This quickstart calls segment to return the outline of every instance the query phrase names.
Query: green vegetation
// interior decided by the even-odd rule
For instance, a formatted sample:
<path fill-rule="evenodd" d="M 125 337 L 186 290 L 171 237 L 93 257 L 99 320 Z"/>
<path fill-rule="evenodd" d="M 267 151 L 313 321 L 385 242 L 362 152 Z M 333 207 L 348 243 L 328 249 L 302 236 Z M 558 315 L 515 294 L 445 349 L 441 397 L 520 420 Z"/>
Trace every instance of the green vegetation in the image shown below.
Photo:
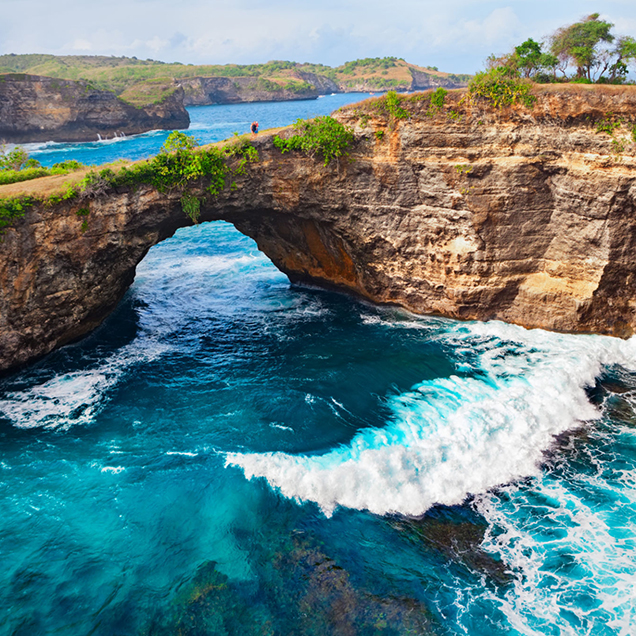
<path fill-rule="evenodd" d="M 394 91 L 389 91 L 383 98 L 386 110 L 392 119 L 405 119 L 409 117 L 410 113 L 402 107 L 402 98 Z"/>
<path fill-rule="evenodd" d="M 611 114 L 607 114 L 597 125 L 596 130 L 600 133 L 606 133 L 613 136 L 616 129 L 620 127 L 621 123 L 620 121 L 614 121 Z"/>
<path fill-rule="evenodd" d="M 12 151 L 6 152 L 3 147 L 0 147 L 0 185 L 4 185 L 14 183 L 21 182 L 45 176 L 66 174 L 84 167 L 83 165 L 76 161 L 72 160 L 54 164 L 52 168 L 43 168 L 37 160 L 30 158 L 27 152 L 21 146 L 16 146 Z"/>
<path fill-rule="evenodd" d="M 613 25 L 609 22 L 599 21 L 599 13 L 594 13 L 580 22 L 558 29 L 551 39 L 551 50 L 566 67 L 571 65 L 577 67 L 576 78 L 586 77 L 591 82 L 593 69 L 599 65 L 599 45 L 612 42 L 615 38 L 610 32 Z"/>
<path fill-rule="evenodd" d="M 87 217 L 89 216 L 90 212 L 90 208 L 79 208 L 75 213 L 78 217 L 82 219 L 82 222 L 80 228 L 83 233 L 88 229 L 88 221 Z"/>
<path fill-rule="evenodd" d="M 606 113 L 602 119 L 596 123 L 596 132 L 609 135 L 611 138 L 611 151 L 617 161 L 622 153 L 626 151 L 629 146 L 636 142 L 636 124 L 622 117 L 617 117 L 612 113 Z M 623 135 L 621 138 L 618 134 L 623 127 L 623 133 L 627 132 L 627 136 Z"/>
<path fill-rule="evenodd" d="M 213 196 L 217 195 L 225 188 L 228 178 L 246 174 L 247 163 L 259 160 L 257 151 L 246 138 L 240 137 L 221 147 L 212 146 L 199 149 L 197 140 L 183 132 L 175 131 L 168 136 L 159 154 L 149 160 L 122 167 L 116 171 L 109 167 L 96 171 L 91 169 L 77 185 L 67 184 L 65 190 L 41 200 L 28 196 L 0 200 L 0 234 L 16 219 L 22 217 L 28 208 L 39 202 L 51 205 L 66 201 L 76 200 L 82 202 L 101 196 L 110 191 L 142 185 L 150 185 L 162 192 L 176 191 L 181 193 L 181 201 L 184 212 L 196 223 L 199 216 L 200 202 L 190 190 L 194 186 L 202 187 L 207 181 L 207 192 Z M 75 213 L 81 216 L 88 216 L 88 208 L 84 207 Z M 85 218 L 81 230 L 87 229 Z"/>
<path fill-rule="evenodd" d="M 254 78 L 253 88 L 270 92 L 285 90 L 301 93 L 313 88 L 303 73 L 314 73 L 351 88 L 364 84 L 371 89 L 382 90 L 408 89 L 411 85 L 414 71 L 425 72 L 423 68 L 414 66 L 397 57 L 371 58 L 350 61 L 336 68 L 324 65 L 275 60 L 262 64 L 238 65 L 188 65 L 122 57 L 91 56 L 17 55 L 0 55 L 0 73 L 26 73 L 70 80 L 82 80 L 90 83 L 91 87 L 112 91 L 128 102 L 138 107 L 143 105 L 160 103 L 175 91 L 175 80 L 203 77 Z M 447 75 L 452 81 L 466 82 L 470 76 L 462 75 Z M 433 67 L 428 68 L 438 77 L 447 76 Z"/>
<path fill-rule="evenodd" d="M 25 169 L 41 168 L 40 164 L 35 159 L 29 158 L 28 154 L 21 146 L 17 146 L 9 152 L 5 151 L 4 147 L 0 147 L 0 171 L 12 171 L 16 172 Z"/>
<path fill-rule="evenodd" d="M 36 201 L 33 197 L 14 197 L 16 198 L 0 199 L 0 236 L 4 233 L 5 229 L 13 223 L 18 218 L 22 217 L 26 212 Z"/>
<path fill-rule="evenodd" d="M 349 88 L 354 88 L 363 83 L 368 87 L 380 91 L 395 89 L 401 89 L 405 90 L 409 88 L 411 84 L 410 78 L 402 80 L 398 79 L 390 79 L 379 77 L 361 77 L 357 79 L 347 80 L 340 81 L 340 83 Z"/>
<path fill-rule="evenodd" d="M 621 84 L 625 82 L 630 65 L 636 65 L 636 39 L 630 36 L 616 36 L 611 32 L 614 24 L 599 19 L 599 13 L 594 13 L 577 22 L 560 28 L 546 39 L 549 50 L 544 50 L 544 44 L 535 41 L 531 38 L 516 47 L 512 53 L 499 57 L 491 56 L 488 61 L 489 70 L 503 67 L 519 74 L 520 77 L 532 79 L 538 82 L 608 83 Z M 568 69 L 575 69 L 574 75 L 568 75 Z"/>
<path fill-rule="evenodd" d="M 371 73 L 395 67 L 398 60 L 405 61 L 401 58 L 391 57 L 385 57 L 383 58 L 365 58 L 347 62 L 337 69 L 342 73 L 351 75 L 358 72 Z"/>
<path fill-rule="evenodd" d="M 531 107 L 536 99 L 531 93 L 531 85 L 528 81 L 521 78 L 518 70 L 505 66 L 498 66 L 487 71 L 476 74 L 469 84 L 469 93 L 472 100 L 485 100 L 497 109 L 519 103 Z"/>
<path fill-rule="evenodd" d="M 542 51 L 542 44 L 536 42 L 531 38 L 515 48 L 514 56 L 514 65 L 520 72 L 523 77 L 539 79 L 547 72 L 554 72 L 559 62 L 556 56 Z"/>
<path fill-rule="evenodd" d="M 50 171 L 48 169 L 39 167 L 41 168 L 26 168 L 18 171 L 12 170 L 0 170 L 0 185 L 15 183 L 50 175 Z"/>
<path fill-rule="evenodd" d="M 410 112 L 404 107 L 406 100 L 405 98 L 394 91 L 389 91 L 383 96 L 370 103 L 372 108 L 388 118 L 391 127 L 397 120 L 406 119 L 410 117 Z"/>
<path fill-rule="evenodd" d="M 173 94 L 178 89 L 172 78 L 163 78 L 151 79 L 141 82 L 135 83 L 127 87 L 119 96 L 123 101 L 140 108 L 149 104 L 158 104 L 162 103 Z"/>
<path fill-rule="evenodd" d="M 185 214 L 191 219 L 194 224 L 198 224 L 198 220 L 200 216 L 200 206 L 201 202 L 197 197 L 189 193 L 185 193 L 181 198 L 181 202 L 182 208 Z"/>
<path fill-rule="evenodd" d="M 273 140 L 274 145 L 283 153 L 294 150 L 299 150 L 311 156 L 317 155 L 322 158 L 326 167 L 333 160 L 347 155 L 347 149 L 353 141 L 354 137 L 352 130 L 338 122 L 330 116 L 320 116 L 310 120 L 298 119 L 294 125 L 292 136 L 285 138 L 275 136 Z"/>
<path fill-rule="evenodd" d="M 448 92 L 448 91 L 441 87 L 438 87 L 431 95 L 430 99 L 431 107 L 440 110 L 442 109 L 444 104 L 445 98 Z"/>

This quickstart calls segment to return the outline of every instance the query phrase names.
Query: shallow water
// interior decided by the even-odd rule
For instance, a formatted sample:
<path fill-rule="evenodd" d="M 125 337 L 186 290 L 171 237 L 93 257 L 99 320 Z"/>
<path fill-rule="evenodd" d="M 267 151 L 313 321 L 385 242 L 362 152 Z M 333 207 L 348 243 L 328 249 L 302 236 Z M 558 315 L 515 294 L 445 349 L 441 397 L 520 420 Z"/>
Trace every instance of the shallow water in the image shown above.
<path fill-rule="evenodd" d="M 636 629 L 636 340 L 554 334 L 497 323 L 461 323 L 372 306 L 336 293 L 290 285 L 248 238 L 221 221 L 182 230 L 150 251 L 124 301 L 103 326 L 84 340 L 0 380 L 0 556 L 0 634 L 306 634 L 631 635 Z"/>

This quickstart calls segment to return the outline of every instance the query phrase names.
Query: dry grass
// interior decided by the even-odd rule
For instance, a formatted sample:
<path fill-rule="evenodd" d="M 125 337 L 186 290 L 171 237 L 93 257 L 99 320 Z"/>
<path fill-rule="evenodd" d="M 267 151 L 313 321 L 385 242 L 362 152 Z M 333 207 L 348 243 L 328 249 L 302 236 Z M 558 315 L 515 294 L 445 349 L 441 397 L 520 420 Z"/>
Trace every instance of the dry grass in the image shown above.
<path fill-rule="evenodd" d="M 45 198 L 57 193 L 63 192 L 68 184 L 74 184 L 78 183 L 82 180 L 89 170 L 88 168 L 64 175 L 56 175 L 44 177 L 18 183 L 4 185 L 0 185 L 0 199 L 5 198 L 10 198 L 27 195 L 39 198 Z"/>
<path fill-rule="evenodd" d="M 636 86 L 628 85 L 590 84 L 575 84 L 569 83 L 567 84 L 537 84 L 533 85 L 533 93 L 539 95 L 543 93 L 566 93 L 572 95 L 584 95 L 592 93 L 599 95 L 615 96 L 616 95 L 636 95 Z"/>

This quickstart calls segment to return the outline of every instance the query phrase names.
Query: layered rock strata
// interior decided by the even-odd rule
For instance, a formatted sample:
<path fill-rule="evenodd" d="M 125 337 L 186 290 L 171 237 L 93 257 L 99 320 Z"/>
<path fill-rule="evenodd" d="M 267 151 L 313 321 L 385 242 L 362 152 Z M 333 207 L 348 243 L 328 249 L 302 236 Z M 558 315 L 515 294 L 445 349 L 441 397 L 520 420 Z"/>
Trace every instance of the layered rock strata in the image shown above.
<path fill-rule="evenodd" d="M 426 97 L 403 103 L 412 114 L 408 120 L 393 121 L 368 103 L 347 108 L 335 116 L 355 129 L 356 139 L 349 157 L 325 167 L 319 159 L 276 150 L 268 137 L 258 138 L 259 162 L 250 164 L 247 176 L 237 178 L 237 188 L 203 200 L 201 221 L 225 219 L 249 236 L 290 279 L 346 290 L 375 302 L 397 304 L 415 312 L 478 320 L 498 319 L 522 325 L 571 332 L 592 332 L 627 337 L 636 330 L 636 157 L 628 121 L 636 116 L 636 89 L 562 90 L 541 92 L 533 109 L 518 107 L 502 111 L 468 103 L 463 92 L 450 93 L 442 110 L 432 110 Z M 181 211 L 180 192 L 162 193 L 148 186 L 109 193 L 91 201 L 89 217 L 77 217 L 79 203 L 34 207 L 7 232 L 0 248 L 0 368 L 6 369 L 25 363 L 89 332 L 110 313 L 135 277 L 135 267 L 151 247 L 191 221 Z M 613 135 L 597 131 L 608 117 L 624 119 Z"/>
<path fill-rule="evenodd" d="M 0 74 L 0 141 L 8 143 L 89 141 L 116 136 L 135 134 L 157 129 L 188 129 L 190 118 L 183 104 L 183 90 L 178 86 L 163 102 L 138 108 L 121 100 L 113 93 L 92 88 L 86 82 L 65 80 L 24 74 Z"/>

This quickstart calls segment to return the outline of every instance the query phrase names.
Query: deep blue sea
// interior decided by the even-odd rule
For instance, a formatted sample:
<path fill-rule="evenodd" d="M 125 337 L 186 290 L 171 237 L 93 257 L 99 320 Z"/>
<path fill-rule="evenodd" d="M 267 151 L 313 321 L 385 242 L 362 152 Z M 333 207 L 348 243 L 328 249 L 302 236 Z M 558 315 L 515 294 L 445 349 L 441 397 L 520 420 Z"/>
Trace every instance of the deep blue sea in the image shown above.
<path fill-rule="evenodd" d="M 373 306 L 341 294 L 290 284 L 249 239 L 220 221 L 184 229 L 148 252 L 124 301 L 95 333 L 0 381 L 0 633 L 10 635 L 248 635 L 469 635 L 633 636 L 636 632 L 636 340 L 530 331 L 498 322 L 459 322 Z M 263 128 L 330 111 L 357 96 L 337 95 L 311 102 L 201 107 L 191 109 L 194 133 L 205 143 L 242 131 L 256 118 Z M 68 157 L 97 164 L 123 157 L 136 158 L 156 152 L 167 133 L 153 133 L 114 141 L 30 147 L 34 156 L 47 165 Z"/>

